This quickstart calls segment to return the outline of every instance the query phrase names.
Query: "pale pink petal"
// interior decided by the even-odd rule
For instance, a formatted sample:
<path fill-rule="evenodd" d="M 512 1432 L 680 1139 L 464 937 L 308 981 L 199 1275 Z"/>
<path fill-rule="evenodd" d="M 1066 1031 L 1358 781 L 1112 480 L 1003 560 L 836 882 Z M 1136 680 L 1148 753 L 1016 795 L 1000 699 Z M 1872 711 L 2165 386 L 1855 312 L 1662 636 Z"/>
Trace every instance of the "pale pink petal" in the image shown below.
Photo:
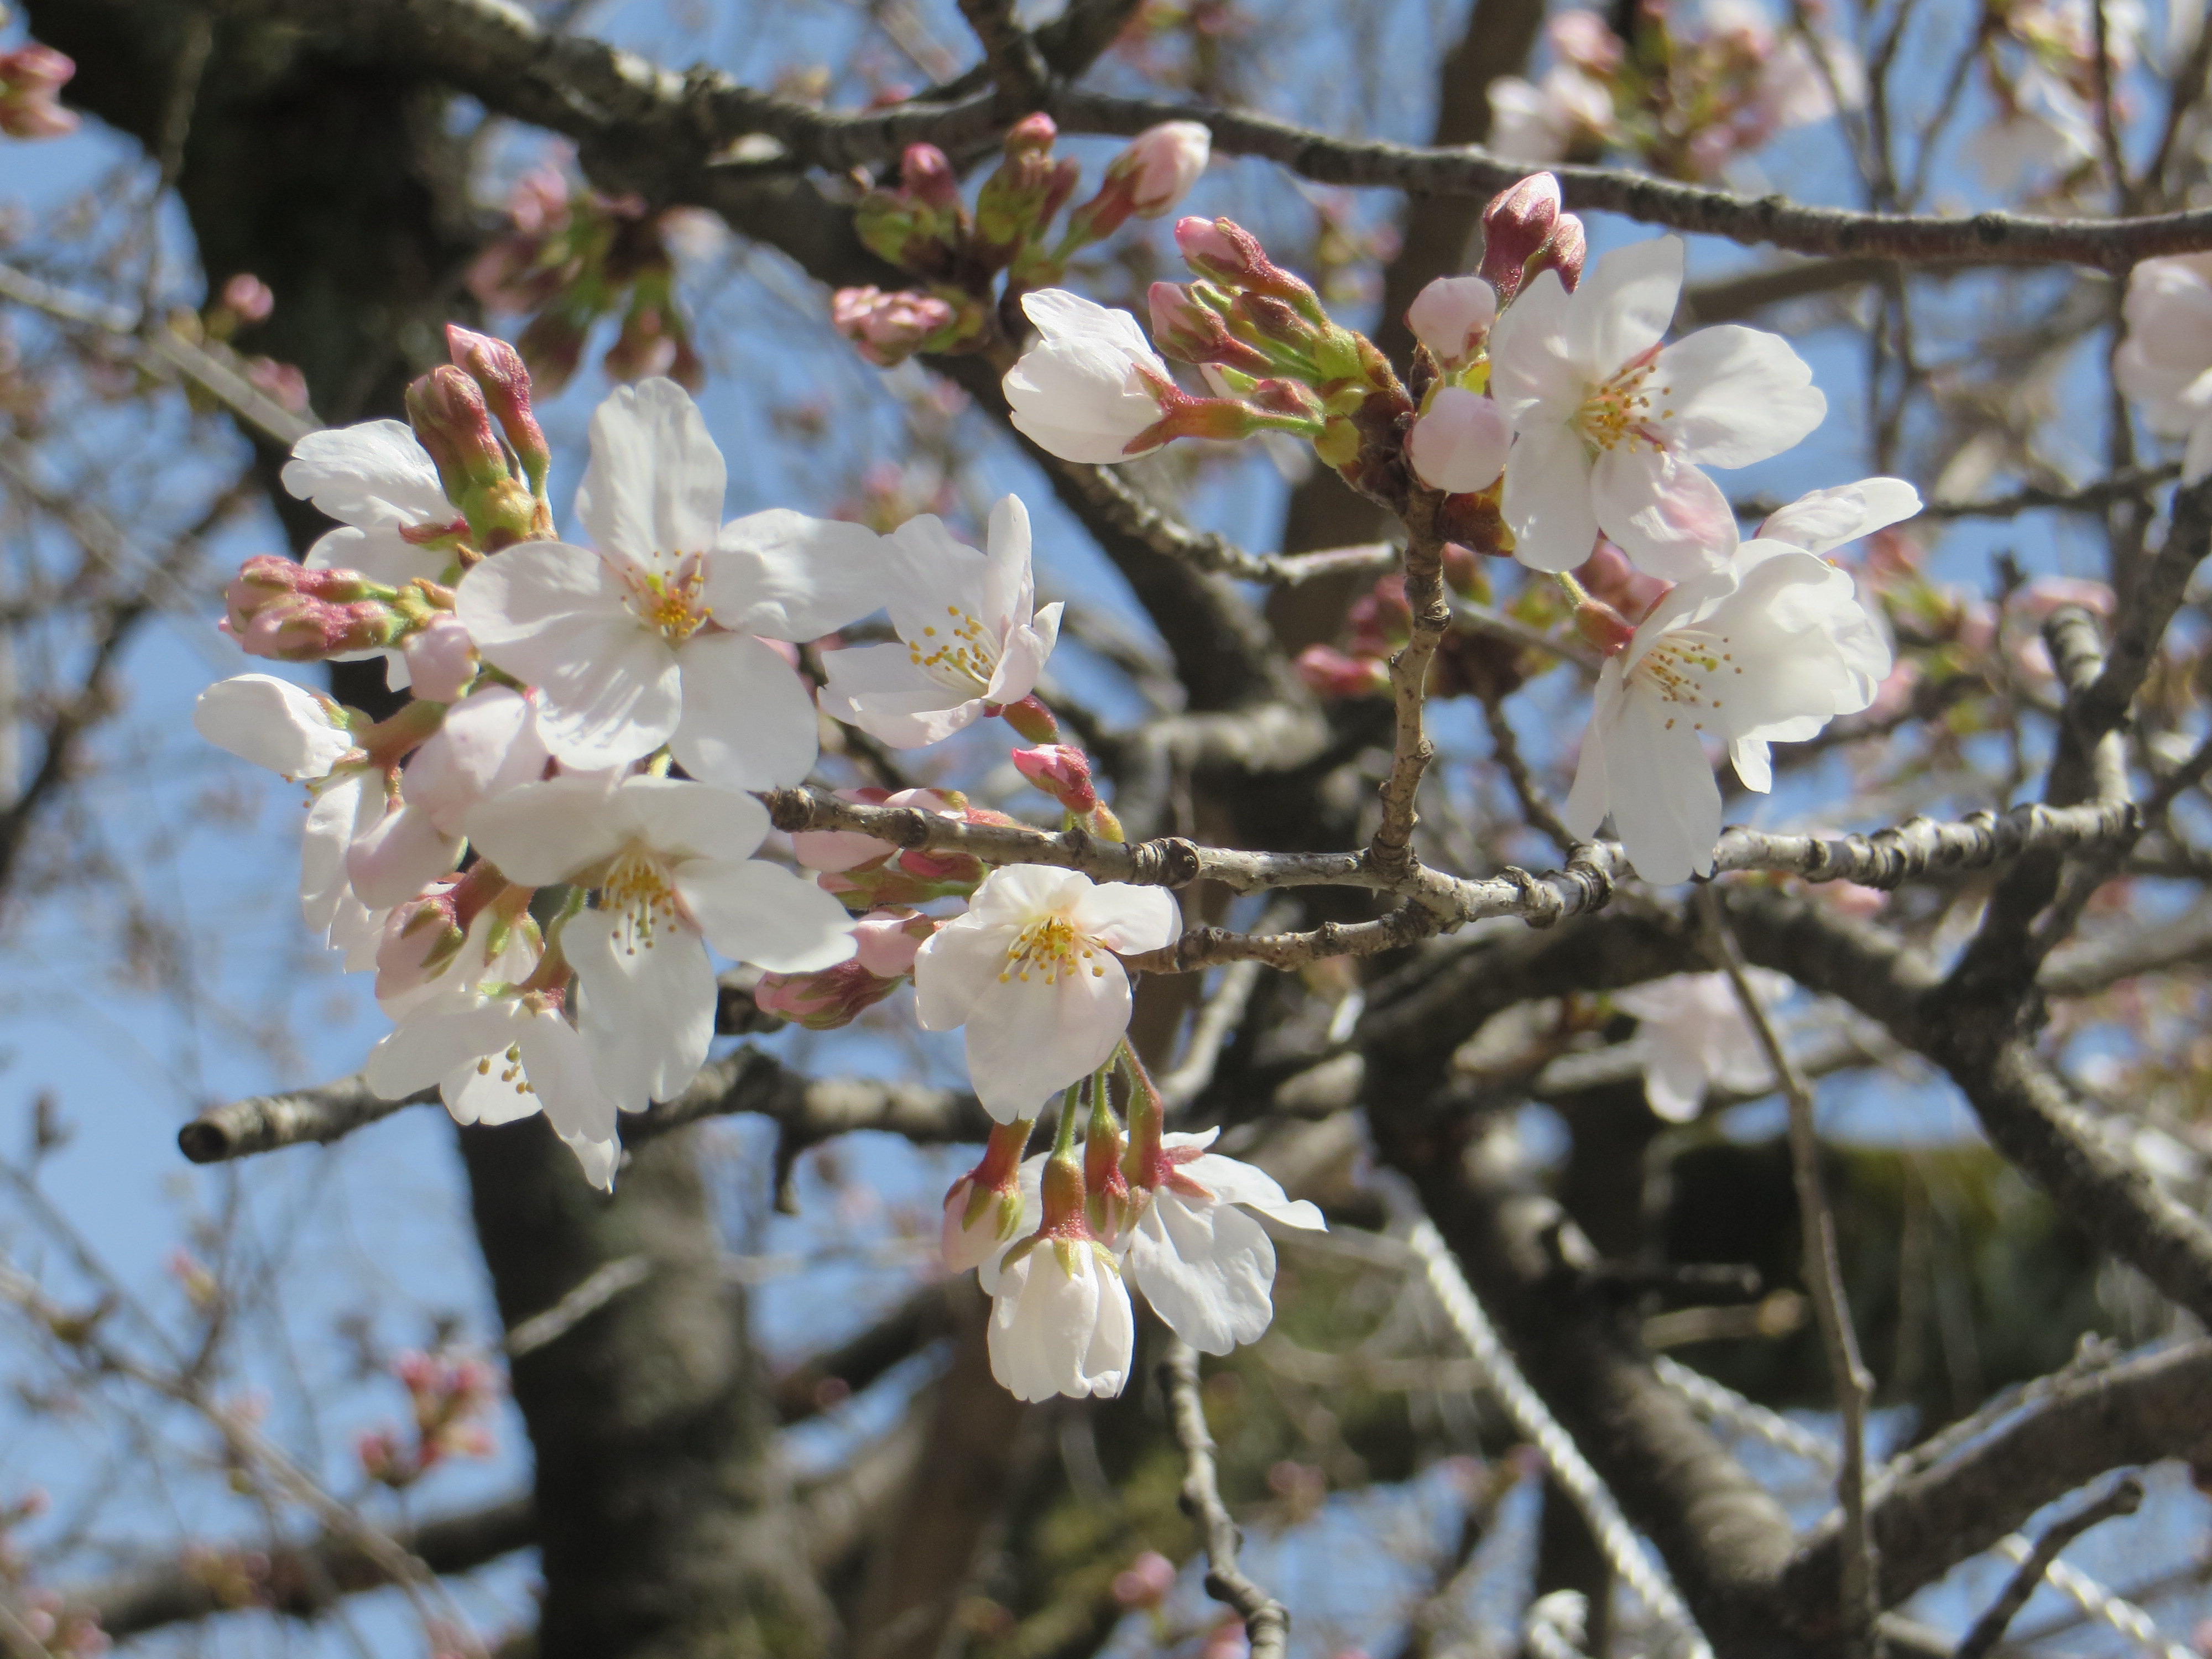
<path fill-rule="evenodd" d="M 581 870 L 611 857 L 630 837 L 629 822 L 603 781 L 595 779 L 565 777 L 520 787 L 478 803 L 467 815 L 466 830 L 480 854 L 510 879 L 531 885 L 547 885 L 566 880 Z"/>
<path fill-rule="evenodd" d="M 777 973 L 817 972 L 849 959 L 854 952 L 854 920 L 836 897 L 786 870 L 757 860 L 722 862 L 702 860 L 679 864 L 673 874 L 678 894 L 711 944 L 726 955 Z"/>
<path fill-rule="evenodd" d="M 293 496 L 311 500 L 319 511 L 346 524 L 363 527 L 445 522 L 459 515 L 446 496 L 433 461 L 407 424 L 392 419 L 310 433 L 298 441 L 279 477 Z"/>
<path fill-rule="evenodd" d="M 1729 324 L 1698 331 L 1663 349 L 1654 369 L 1651 395 L 1660 411 L 1659 427 L 1686 460 L 1735 468 L 1768 458 L 1794 447 L 1819 426 L 1826 413 L 1826 398 L 1812 383 L 1812 370 L 1781 336 Z"/>
<path fill-rule="evenodd" d="M 441 833 L 428 811 L 415 805 L 393 802 L 372 830 L 355 841 L 347 857 L 348 880 L 358 898 L 372 908 L 392 907 L 415 896 L 426 884 L 457 867 L 463 849 L 461 837 Z"/>
<path fill-rule="evenodd" d="M 1671 323 L 1680 296 L 1684 267 L 1684 245 L 1678 237 L 1662 236 L 1630 243 L 1601 257 L 1584 276 L 1571 299 L 1566 330 L 1569 357 L 1598 380 L 1607 379 L 1631 360 L 1659 343 Z M 1524 300 L 1508 310 L 1509 319 Z"/>
<path fill-rule="evenodd" d="M 1444 386 L 1437 392 L 1427 412 L 1415 422 L 1407 438 L 1407 454 L 1419 478 L 1431 488 L 1451 493 L 1481 491 L 1496 481 L 1505 463 L 1511 434 L 1505 413 L 1497 401 L 1457 386 Z"/>
<path fill-rule="evenodd" d="M 562 931 L 562 946 L 578 974 L 582 996 L 578 1023 L 600 1085 L 623 1110 L 637 1111 L 678 1094 L 695 1079 L 711 1044 L 718 991 L 703 940 L 687 927 L 663 927 L 647 940 L 629 945 L 624 919 L 611 912 L 593 909 L 571 918 Z"/>
<path fill-rule="evenodd" d="M 1724 494 L 1704 472 L 1666 451 L 1624 446 L 1601 453 L 1591 472 L 1590 499 L 1599 527 L 1645 573 L 1680 582 L 1725 566 L 1740 538 L 1733 511 Z"/>
<path fill-rule="evenodd" d="M 1119 953 L 1132 954 L 1165 947 L 1180 935 L 1182 914 L 1173 896 L 1164 888 L 1111 882 L 1095 885 L 1076 902 L 1069 916 L 1079 930 Z"/>
<path fill-rule="evenodd" d="M 725 463 L 690 396 L 672 380 L 656 378 L 615 389 L 594 412 L 590 428 L 591 459 L 576 496 L 576 514 L 601 551 L 620 555 L 645 568 L 671 569 L 682 556 L 703 555 L 718 544 L 726 475 Z"/>
<path fill-rule="evenodd" d="M 1518 436 L 1506 464 L 1501 511 L 1515 538 L 1514 556 L 1525 566 L 1544 572 L 1568 571 L 1587 562 L 1598 538 L 1599 521 L 1592 504 L 1592 469 L 1588 452 L 1579 435 L 1563 425 L 1527 428 Z M 1519 309 L 1518 304 L 1506 314 L 1509 320 Z"/>
<path fill-rule="evenodd" d="M 817 757 L 817 712 L 808 687 L 781 654 L 762 640 L 740 632 L 696 634 L 676 654 L 682 678 L 682 714 L 670 741 L 674 757 L 696 779 L 729 789 L 750 791 L 803 783 Z"/>
<path fill-rule="evenodd" d="M 957 1028 L 969 1019 L 979 1000 L 1006 968 L 1014 930 L 1006 926 L 989 926 L 975 920 L 972 912 L 939 929 L 918 951 L 915 965 L 917 1022 L 926 1030 L 945 1030 Z"/>
<path fill-rule="evenodd" d="M 823 708 L 834 717 L 857 726 L 894 748 L 915 748 L 940 741 L 981 717 L 981 698 L 966 696 L 934 681 L 913 665 L 910 648 L 902 643 L 888 643 L 825 652 L 821 655 L 827 683 L 822 694 Z"/>
<path fill-rule="evenodd" d="M 1054 602 L 1036 611 L 1034 623 L 1019 625 L 1010 633 L 985 700 L 1002 706 L 1019 702 L 1033 692 L 1044 665 L 1054 647 L 1064 608 L 1063 602 Z"/>
<path fill-rule="evenodd" d="M 881 538 L 861 524 L 812 518 L 781 507 L 748 515 L 720 527 L 702 596 L 720 627 L 781 641 L 805 643 L 841 629 L 880 608 L 884 604 L 884 562 Z"/>

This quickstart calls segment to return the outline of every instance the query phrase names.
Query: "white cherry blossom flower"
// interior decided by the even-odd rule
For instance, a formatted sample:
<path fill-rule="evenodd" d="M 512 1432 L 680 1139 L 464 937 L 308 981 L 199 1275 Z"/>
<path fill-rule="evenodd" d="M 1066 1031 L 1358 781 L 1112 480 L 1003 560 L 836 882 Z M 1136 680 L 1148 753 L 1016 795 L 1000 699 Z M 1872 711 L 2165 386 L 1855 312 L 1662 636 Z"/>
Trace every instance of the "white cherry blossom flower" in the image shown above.
<path fill-rule="evenodd" d="M 1522 562 L 1547 572 L 1570 569 L 1587 560 L 1601 532 L 1650 574 L 1682 580 L 1723 566 L 1739 539 L 1730 506 L 1700 465 L 1739 467 L 1787 450 L 1819 426 L 1826 407 L 1806 364 L 1779 336 L 1732 325 L 1702 330 L 1662 348 L 1681 288 L 1684 254 L 1680 239 L 1662 236 L 1605 255 L 1570 295 L 1556 272 L 1540 273 L 1492 329 L 1492 393 L 1515 423 L 1516 442 L 1506 463 L 1502 507 Z"/>
<path fill-rule="evenodd" d="M 1681 583 L 1660 599 L 1625 647 L 1605 660 L 1564 821 L 1576 835 L 1592 835 L 1609 812 L 1631 860 L 1645 880 L 1666 884 L 1711 872 L 1723 802 L 1704 744 L 1756 740 L 1741 757 L 1751 772 L 1763 774 L 1765 741 L 1809 738 L 1833 716 L 1868 708 L 1887 667 L 1887 647 L 1856 599 L 1850 575 L 1801 549 L 1758 540 L 1741 545 L 1729 568 Z M 1744 775 L 1747 787 L 1761 787 L 1764 775 Z"/>
<path fill-rule="evenodd" d="M 779 973 L 815 972 L 851 957 L 853 921 L 836 898 L 785 869 L 752 858 L 770 828 L 765 810 L 750 796 L 693 782 L 634 776 L 611 787 L 600 779 L 565 777 L 513 789 L 481 802 L 467 814 L 469 836 L 510 880 L 534 886 L 568 881 L 598 889 L 598 907 L 568 918 L 558 940 L 582 988 L 577 1018 L 600 1084 L 623 1109 L 638 1110 L 682 1091 L 697 1073 L 711 1041 L 717 989 L 707 946 Z"/>
<path fill-rule="evenodd" d="M 1488 147 L 1497 155 L 1520 161 L 1542 163 L 1561 161 L 1582 144 L 1607 144 L 1617 135 L 1619 125 L 1611 92 L 1604 83 L 1571 64 L 1555 65 L 1538 83 L 1517 76 L 1500 76 L 1492 82 L 1487 94 L 1492 117 Z"/>
<path fill-rule="evenodd" d="M 618 1152 L 616 1103 L 598 1084 L 583 1038 L 563 1016 L 559 999 L 544 993 L 494 990 L 472 983 L 416 1001 L 371 1051 L 364 1073 L 371 1090 L 384 1099 L 401 1099 L 434 1084 L 456 1123 L 507 1124 L 542 1110 L 555 1131 L 572 1148 L 592 1184 L 610 1190 Z"/>
<path fill-rule="evenodd" d="M 1201 1352 L 1223 1355 L 1261 1336 L 1272 1321 L 1275 1253 L 1267 1234 L 1240 1206 L 1295 1229 L 1326 1230 L 1322 1213 L 1310 1200 L 1290 1200 L 1276 1181 L 1249 1164 L 1206 1151 L 1219 1131 L 1211 1128 L 1200 1134 L 1164 1134 L 1146 1203 L 1123 1242 L 1127 1270 L 1152 1307 L 1174 1332 Z"/>
<path fill-rule="evenodd" d="M 1114 954 L 1161 949 L 1179 932 L 1179 912 L 1165 890 L 1124 884 L 1097 884 L 1081 873 L 1034 866 L 994 869 L 975 892 L 969 910 L 936 932 L 918 952 L 915 966 L 917 1016 L 924 1030 L 941 1030 L 965 1025 L 967 1064 L 981 1104 L 1001 1123 L 1034 1115 L 1054 1094 L 1092 1073 L 1113 1054 L 1128 1024 L 1132 998 L 1127 972 Z"/>
<path fill-rule="evenodd" d="M 2138 406 L 2146 426 L 2156 435 L 2185 441 L 2183 483 L 2194 483 L 2212 471 L 2212 253 L 2154 258 L 2138 264 L 2131 272 L 2124 307 L 2128 334 L 2115 357 L 2115 373 L 2123 392 Z"/>
<path fill-rule="evenodd" d="M 459 585 L 459 612 L 483 659 L 540 690 L 539 729 L 563 764 L 590 770 L 627 763 L 666 744 L 693 776 L 732 789 L 799 783 L 816 758 L 816 715 L 807 687 L 769 641 L 806 641 L 848 624 L 882 603 L 876 536 L 862 526 L 816 520 L 781 508 L 720 523 L 726 467 L 691 398 L 672 381 L 656 379 L 618 389 L 595 411 L 591 429 L 592 459 L 577 496 L 577 512 L 597 550 L 554 542 L 525 542 L 479 562 Z"/>
<path fill-rule="evenodd" d="M 1632 1043 L 1641 1060 L 1647 1101 L 1654 1113 L 1668 1121 L 1683 1122 L 1695 1119 L 1709 1091 L 1715 1087 L 1744 1094 L 1775 1086 L 1765 1052 L 1726 974 L 1716 973 L 1679 975 L 1613 994 L 1613 1001 L 1640 1021 Z M 1761 1002 L 1770 1007 L 1794 988 L 1787 976 L 1753 968 L 1747 974 Z"/>
<path fill-rule="evenodd" d="M 1035 1402 L 1062 1394 L 1074 1398 L 1117 1396 L 1126 1382 L 1133 1356 L 1133 1316 L 1128 1292 L 1110 1249 L 1093 1240 L 1044 1238 L 1025 1250 L 1018 1246 L 1000 1268 L 987 1341 L 994 1376 L 1019 1400 Z"/>
<path fill-rule="evenodd" d="M 1165 414 L 1161 389 L 1173 387 L 1172 376 L 1130 313 L 1109 309 L 1066 290 L 1047 288 L 1024 295 L 1023 310 L 1041 333 L 1003 379 L 1013 426 L 1051 454 L 1072 461 L 1103 465 L 1124 461 L 1158 446 L 1130 447 Z"/>
<path fill-rule="evenodd" d="M 900 641 L 823 653 L 828 711 L 896 748 L 935 743 L 972 723 L 987 708 L 1018 702 L 1030 695 L 1055 642 L 1063 605 L 1057 602 L 1036 610 L 1028 514 L 1018 498 L 1008 495 L 991 513 L 988 553 L 980 553 L 957 540 L 933 514 L 913 518 L 886 538 L 885 599 Z"/>

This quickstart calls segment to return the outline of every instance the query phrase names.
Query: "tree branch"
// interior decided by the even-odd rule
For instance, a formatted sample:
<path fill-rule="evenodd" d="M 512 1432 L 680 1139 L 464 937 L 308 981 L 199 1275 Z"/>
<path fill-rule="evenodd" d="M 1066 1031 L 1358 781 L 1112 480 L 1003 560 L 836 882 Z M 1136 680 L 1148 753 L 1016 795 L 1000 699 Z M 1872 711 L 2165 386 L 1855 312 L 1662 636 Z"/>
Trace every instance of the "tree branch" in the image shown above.
<path fill-rule="evenodd" d="M 1237 1611 L 1244 1619 L 1251 1659 L 1285 1659 L 1290 1622 L 1286 1610 L 1239 1568 L 1240 1532 L 1220 1496 L 1216 1468 L 1216 1449 L 1205 1419 L 1197 1352 L 1180 1338 L 1172 1338 L 1160 1368 L 1161 1384 L 1167 1395 L 1174 1433 L 1185 1455 L 1187 1467 L 1180 1493 L 1180 1507 L 1200 1527 L 1210 1565 L 1205 1585 L 1210 1595 Z"/>

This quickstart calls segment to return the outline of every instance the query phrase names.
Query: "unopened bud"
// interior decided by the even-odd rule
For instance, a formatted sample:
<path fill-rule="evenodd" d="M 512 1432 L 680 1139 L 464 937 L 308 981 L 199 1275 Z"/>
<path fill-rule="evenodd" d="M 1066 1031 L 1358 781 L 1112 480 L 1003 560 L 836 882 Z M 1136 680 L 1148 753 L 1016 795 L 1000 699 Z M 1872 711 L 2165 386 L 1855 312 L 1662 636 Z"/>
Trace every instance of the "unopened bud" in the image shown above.
<path fill-rule="evenodd" d="M 1576 625 L 1583 640 L 1608 657 L 1626 649 L 1634 638 L 1635 627 L 1612 605 L 1585 592 L 1578 592 L 1574 617 Z"/>
<path fill-rule="evenodd" d="M 1546 269 L 1558 270 L 1568 292 L 1576 289 L 1585 263 L 1587 249 L 1586 232 L 1582 221 L 1577 216 L 1565 215 L 1561 217 L 1550 240 L 1528 270 L 1529 279 Z"/>
<path fill-rule="evenodd" d="M 448 324 L 447 333 L 452 362 L 467 373 L 478 386 L 490 411 L 496 416 L 520 462 L 532 494 L 543 498 L 550 462 L 550 448 L 532 410 L 531 374 L 520 352 L 506 341 Z"/>
<path fill-rule="evenodd" d="M 274 296 L 268 286 L 250 272 L 240 272 L 232 276 L 224 285 L 220 297 L 222 304 L 245 323 L 257 323 L 265 320 L 273 312 Z"/>
<path fill-rule="evenodd" d="M 1098 805 L 1087 757 L 1081 750 L 1065 744 L 1044 744 L 1034 748 L 1012 750 L 1011 757 L 1019 774 L 1036 788 L 1056 799 L 1068 812 L 1080 816 L 1091 813 Z"/>
<path fill-rule="evenodd" d="M 1175 234 L 1180 252 L 1194 271 L 1249 295 L 1265 295 L 1286 303 L 1310 324 L 1327 325 L 1328 319 L 1311 286 L 1273 262 L 1254 235 L 1224 216 L 1211 222 L 1188 216 L 1177 222 Z"/>
<path fill-rule="evenodd" d="M 416 899 L 395 908 L 386 919 L 382 940 L 376 955 L 375 994 L 380 1002 L 420 988 L 451 963 L 466 942 L 466 929 L 459 918 L 454 880 L 440 883 Z"/>
<path fill-rule="evenodd" d="M 395 591 L 377 586 L 353 570 L 308 570 L 283 557 L 264 555 L 249 559 L 226 589 L 227 616 L 220 626 L 250 654 L 285 661 L 321 660 L 343 653 L 380 648 L 393 643 L 407 629 L 407 621 L 392 608 Z"/>
<path fill-rule="evenodd" d="M 1632 623 L 1645 617 L 1672 586 L 1667 580 L 1639 571 L 1612 542 L 1601 539 L 1589 560 L 1571 574 L 1593 599 L 1609 605 Z"/>
<path fill-rule="evenodd" d="M 834 1030 L 848 1025 L 862 1012 L 889 997 L 903 981 L 903 978 L 880 976 L 856 961 L 848 961 L 826 970 L 799 974 L 764 974 L 754 988 L 754 1000 L 761 1010 L 810 1030 Z"/>
<path fill-rule="evenodd" d="M 957 176 L 945 152 L 933 144 L 918 143 L 907 147 L 902 160 L 902 181 L 904 188 L 913 198 L 941 213 L 957 211 L 961 206 Z"/>
<path fill-rule="evenodd" d="M 1455 386 L 1437 388 L 1426 411 L 1415 422 L 1407 438 L 1407 457 L 1420 482 L 1451 495 L 1486 489 L 1502 473 L 1512 438 L 1511 424 L 1496 400 Z"/>
<path fill-rule="evenodd" d="M 872 974 L 893 980 L 911 974 L 919 949 L 933 934 L 939 924 L 932 918 L 902 911 L 888 910 L 872 913 L 855 924 L 855 962 Z"/>
<path fill-rule="evenodd" d="M 1005 152 L 1010 157 L 1048 151 L 1055 142 L 1057 135 L 1056 125 L 1049 116 L 1040 111 L 1026 116 L 1010 128 L 1004 139 Z"/>
<path fill-rule="evenodd" d="M 1493 322 L 1497 313 L 1497 295 L 1488 282 L 1479 276 L 1437 277 L 1425 287 L 1408 309 L 1405 320 L 1415 337 L 1432 352 L 1444 368 L 1458 368 L 1468 359 Z"/>
<path fill-rule="evenodd" d="M 0 54 L 0 134 L 26 139 L 61 137 L 76 130 L 78 116 L 58 105 L 58 90 L 76 74 L 75 62 L 65 54 L 35 41 Z"/>
<path fill-rule="evenodd" d="M 1528 176 L 1495 197 L 1483 212 L 1484 252 L 1478 273 L 1492 285 L 1500 303 L 1509 302 L 1522 288 L 1528 262 L 1546 246 L 1560 217 L 1560 194 L 1557 179 L 1547 172 Z"/>
<path fill-rule="evenodd" d="M 1265 355 L 1232 336 L 1222 314 L 1201 301 L 1190 285 L 1157 281 L 1148 292 L 1152 337 L 1164 356 L 1194 365 L 1229 368 L 1250 376 L 1267 375 L 1272 366 Z"/>
<path fill-rule="evenodd" d="M 415 381 L 406 390 L 405 403 L 411 425 L 436 465 L 447 495 L 460 507 L 477 541 L 489 549 L 531 535 L 538 506 L 530 489 L 510 471 L 506 451 L 495 430 L 484 393 L 467 372 L 453 365 L 442 365 Z"/>
<path fill-rule="evenodd" d="M 987 705 L 985 714 L 1000 715 L 1017 733 L 1034 744 L 1056 744 L 1060 735 L 1057 722 L 1046 707 L 1033 694 L 1017 703 L 998 706 Z"/>
<path fill-rule="evenodd" d="M 987 269 L 994 270 L 1022 262 L 1045 226 L 1067 200 L 1079 178 L 1079 167 L 1072 159 L 1055 162 L 1049 153 L 1056 130 L 1049 118 L 1040 113 L 1025 118 L 1007 135 L 1006 158 L 985 181 L 979 192 L 969 252 Z M 1027 275 L 1042 277 L 1050 273 L 1033 270 Z"/>
<path fill-rule="evenodd" d="M 902 290 L 889 293 L 871 286 L 838 289 L 833 296 L 831 315 L 836 331 L 852 342 L 864 359 L 880 367 L 894 367 L 921 349 L 941 349 L 956 332 L 961 315 L 951 303 L 933 295 Z"/>
<path fill-rule="evenodd" d="M 1370 696 L 1389 690 L 1388 664 L 1377 658 L 1352 656 L 1332 646 L 1315 644 L 1300 652 L 1295 665 L 1303 681 L 1322 696 L 1340 698 Z"/>
<path fill-rule="evenodd" d="M 404 647 L 414 696 L 432 702 L 450 703 L 460 698 L 478 672 L 477 657 L 467 629 L 457 617 L 449 614 L 434 617 L 428 625 L 408 637 Z"/>
<path fill-rule="evenodd" d="M 1188 121 L 1170 121 L 1142 131 L 1109 167 L 1108 180 L 1125 185 L 1133 214 L 1145 219 L 1162 216 L 1182 199 L 1206 169 L 1210 157 L 1211 133 L 1202 124 Z"/>

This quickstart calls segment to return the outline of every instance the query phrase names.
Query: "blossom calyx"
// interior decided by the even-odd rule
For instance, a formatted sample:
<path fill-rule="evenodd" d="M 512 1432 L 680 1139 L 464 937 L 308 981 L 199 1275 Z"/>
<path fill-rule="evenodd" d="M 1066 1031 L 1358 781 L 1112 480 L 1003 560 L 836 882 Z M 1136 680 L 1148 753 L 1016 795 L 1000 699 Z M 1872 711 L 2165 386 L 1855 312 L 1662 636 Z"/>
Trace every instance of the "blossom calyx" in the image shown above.
<path fill-rule="evenodd" d="M 1491 284 L 1500 305 L 1508 304 L 1540 269 L 1557 269 L 1571 292 L 1579 279 L 1587 240 L 1579 218 L 1561 213 L 1561 198 L 1557 179 L 1547 172 L 1529 176 L 1495 197 L 1481 216 L 1486 240 L 1479 275 Z"/>
<path fill-rule="evenodd" d="M 976 205 L 972 248 L 977 260 L 987 271 L 1017 264 L 1072 196 L 1080 176 L 1079 164 L 1072 159 L 1054 160 L 1050 152 L 1057 131 L 1050 118 L 1040 112 L 1024 118 L 1010 130 L 1005 141 L 1006 157 L 981 187 Z M 1057 274 L 1041 270 L 1030 274 L 1041 278 Z"/>
<path fill-rule="evenodd" d="M 533 495 L 544 499 L 550 462 L 550 447 L 532 410 L 531 376 L 520 352 L 506 341 L 448 324 L 446 333 L 452 361 L 477 383 L 490 411 L 496 416 Z"/>
<path fill-rule="evenodd" d="M 998 714 L 1019 735 L 1036 744 L 1057 744 L 1060 734 L 1056 720 L 1046 706 L 1033 693 L 1016 702 L 989 708 L 985 712 Z"/>
<path fill-rule="evenodd" d="M 407 387 L 404 401 L 416 434 L 434 461 L 447 496 L 459 507 L 475 540 L 486 550 L 550 532 L 550 510 L 512 470 L 483 391 L 465 370 L 450 364 L 440 366 Z"/>
<path fill-rule="evenodd" d="M 1034 1126 L 1033 1119 L 1021 1119 L 994 1126 L 980 1163 L 952 1184 L 945 1199 L 942 1237 L 943 1258 L 949 1273 L 978 1267 L 1012 1243 L 1019 1231 L 1024 1205 L 1020 1179 L 1020 1162 Z"/>

